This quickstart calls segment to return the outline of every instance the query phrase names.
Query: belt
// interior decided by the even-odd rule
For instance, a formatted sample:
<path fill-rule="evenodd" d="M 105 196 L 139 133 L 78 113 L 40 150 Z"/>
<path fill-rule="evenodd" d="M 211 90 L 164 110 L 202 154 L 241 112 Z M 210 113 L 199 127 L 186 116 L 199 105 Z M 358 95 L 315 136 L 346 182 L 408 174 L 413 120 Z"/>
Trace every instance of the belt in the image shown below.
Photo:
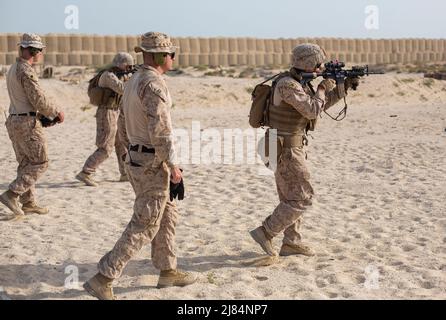
<path fill-rule="evenodd" d="M 130 145 L 129 147 L 129 151 L 133 151 L 143 153 L 155 153 L 155 149 L 153 148 L 148 148 L 143 145 Z"/>
<path fill-rule="evenodd" d="M 284 138 L 283 143 L 283 147 L 286 148 L 301 147 L 305 145 L 305 136 L 295 135 L 293 136 L 281 136 Z"/>
<path fill-rule="evenodd" d="M 35 112 L 29 112 L 29 113 L 13 114 L 9 114 L 12 116 L 37 116 L 37 113 Z"/>

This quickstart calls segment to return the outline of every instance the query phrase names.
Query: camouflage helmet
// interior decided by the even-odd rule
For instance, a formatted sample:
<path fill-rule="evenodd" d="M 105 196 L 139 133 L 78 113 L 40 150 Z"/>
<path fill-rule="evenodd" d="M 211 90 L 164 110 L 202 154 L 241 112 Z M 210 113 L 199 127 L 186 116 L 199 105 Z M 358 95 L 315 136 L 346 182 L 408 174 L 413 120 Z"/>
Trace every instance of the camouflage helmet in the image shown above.
<path fill-rule="evenodd" d="M 112 63 L 114 66 L 118 67 L 121 65 L 126 64 L 130 66 L 130 65 L 134 65 L 134 60 L 132 56 L 129 53 L 125 52 L 120 52 L 115 55 L 115 56 Z"/>
<path fill-rule="evenodd" d="M 319 46 L 315 44 L 308 43 L 304 43 L 297 46 L 293 49 L 292 54 L 292 67 L 302 70 L 313 70 L 317 64 L 321 64 L 325 61 L 326 57 L 325 51 Z"/>

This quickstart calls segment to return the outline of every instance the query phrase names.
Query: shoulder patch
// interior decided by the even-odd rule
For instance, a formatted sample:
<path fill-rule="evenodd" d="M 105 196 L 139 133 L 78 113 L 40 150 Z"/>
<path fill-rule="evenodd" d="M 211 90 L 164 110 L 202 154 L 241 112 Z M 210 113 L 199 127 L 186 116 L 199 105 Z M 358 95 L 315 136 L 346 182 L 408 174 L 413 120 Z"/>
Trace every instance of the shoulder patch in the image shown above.
<path fill-rule="evenodd" d="M 165 91 L 162 85 L 162 84 L 159 83 L 155 81 L 151 81 L 153 82 L 149 82 L 147 87 L 151 92 L 159 97 L 165 102 L 167 101 L 167 97 L 165 93 Z"/>
<path fill-rule="evenodd" d="M 17 77 L 23 81 L 24 78 L 27 78 L 34 82 L 38 82 L 38 77 L 34 69 L 29 65 L 25 63 L 19 63 L 17 66 Z"/>

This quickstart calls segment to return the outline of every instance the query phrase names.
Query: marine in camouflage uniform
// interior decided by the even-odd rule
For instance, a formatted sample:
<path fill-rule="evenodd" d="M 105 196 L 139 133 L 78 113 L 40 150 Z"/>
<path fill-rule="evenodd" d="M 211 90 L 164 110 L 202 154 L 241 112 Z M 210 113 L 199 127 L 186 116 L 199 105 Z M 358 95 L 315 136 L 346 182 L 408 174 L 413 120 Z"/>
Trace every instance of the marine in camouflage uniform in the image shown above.
<path fill-rule="evenodd" d="M 116 150 L 120 149 L 119 153 L 122 160 L 122 164 L 124 167 L 124 161 L 127 154 L 127 149 L 130 143 L 127 136 L 127 133 L 125 125 L 125 121 L 124 112 L 122 106 L 122 102 L 121 102 L 119 110 L 119 114 L 117 123 L 117 127 L 116 144 L 120 144 L 121 145 L 117 147 L 115 146 Z M 120 164 L 121 180 L 122 181 L 128 181 L 128 179 L 127 175 L 123 176 L 122 175 L 122 169 Z"/>
<path fill-rule="evenodd" d="M 175 249 L 175 231 L 178 218 L 178 213 L 175 203 L 169 199 L 169 180 L 178 183 L 181 178 L 181 172 L 177 166 L 173 138 L 170 112 L 172 104 L 171 96 L 162 75 L 172 67 L 176 47 L 173 46 L 168 36 L 162 33 L 150 32 L 142 36 L 142 44 L 135 48 L 136 52 L 143 52 L 145 64 L 132 77 L 126 86 L 123 98 L 123 114 L 129 141 L 129 148 L 125 164 L 129 179 L 136 196 L 133 215 L 126 229 L 111 251 L 102 258 L 98 265 L 99 273 L 84 284 L 84 288 L 91 294 L 100 299 L 114 299 L 112 288 L 112 281 L 120 277 L 125 266 L 140 250 L 147 242 L 152 244 L 152 261 L 155 267 L 161 270 L 157 288 L 190 285 L 196 281 L 195 275 L 177 270 L 177 261 Z"/>
<path fill-rule="evenodd" d="M 335 104 L 346 95 L 346 90 L 351 86 L 353 80 L 357 85 L 357 79 L 348 79 L 344 85 L 337 86 L 333 80 L 323 80 L 315 92 L 311 84 L 301 85 L 301 72 L 316 72 L 325 60 L 325 52 L 319 46 L 312 44 L 303 44 L 294 48 L 292 56 L 292 69 L 275 81 L 272 102 L 269 108 L 269 115 L 270 127 L 277 130 L 278 146 L 278 161 L 275 173 L 276 184 L 280 202 L 271 215 L 266 218 L 261 226 L 249 232 L 253 238 L 268 255 L 277 255 L 272 243 L 272 239 L 282 233 L 284 234 L 283 243 L 279 254 L 283 256 L 299 254 L 310 256 L 316 254 L 309 246 L 302 243 L 302 238 L 299 230 L 302 223 L 303 213 L 311 206 L 314 193 L 310 180 L 310 174 L 306 164 L 306 155 L 304 149 L 304 143 L 307 129 L 313 130 L 317 119 L 322 112 Z"/>
<path fill-rule="evenodd" d="M 13 218 L 20 218 L 26 213 L 46 214 L 50 211 L 46 208 L 37 206 L 35 184 L 48 167 L 48 152 L 46 136 L 39 118 L 42 115 L 50 119 L 55 119 L 59 122 L 63 122 L 64 115 L 45 95 L 39 84 L 38 77 L 32 66 L 33 63 L 37 63 L 41 57 L 44 46 L 39 36 L 34 34 L 24 34 L 20 43 L 20 56 L 10 69 L 7 75 L 7 86 L 10 99 L 9 116 L 6 122 L 7 131 L 14 149 L 17 161 L 19 165 L 17 169 L 17 177 L 9 186 L 9 190 L 0 196 L 0 201 L 8 207 L 14 214 Z M 21 208 L 19 203 L 23 204 Z"/>
<path fill-rule="evenodd" d="M 134 59 L 129 53 L 118 53 L 113 60 L 113 68 L 107 71 L 103 72 L 99 79 L 98 86 L 102 88 L 107 88 L 112 90 L 116 94 L 103 103 L 105 104 L 99 106 L 96 113 L 96 120 L 97 126 L 96 143 L 97 149 L 93 154 L 89 156 L 85 163 L 81 172 L 75 177 L 89 186 L 97 186 L 97 183 L 93 180 L 92 176 L 103 162 L 111 156 L 114 147 L 117 157 L 120 175 L 120 181 L 128 181 L 124 166 L 124 158 L 127 150 L 121 141 L 118 132 L 118 120 L 120 113 L 121 98 L 124 91 L 125 82 L 129 78 L 126 74 L 120 80 L 115 72 L 125 71 L 133 67 Z"/>

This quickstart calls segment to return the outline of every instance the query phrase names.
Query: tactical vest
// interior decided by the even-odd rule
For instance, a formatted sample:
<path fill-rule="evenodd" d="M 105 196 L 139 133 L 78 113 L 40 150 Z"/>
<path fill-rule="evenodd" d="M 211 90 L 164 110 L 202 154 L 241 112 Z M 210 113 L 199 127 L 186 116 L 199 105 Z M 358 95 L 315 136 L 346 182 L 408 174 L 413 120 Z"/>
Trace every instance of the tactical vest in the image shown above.
<path fill-rule="evenodd" d="M 299 81 L 299 78 L 296 79 L 296 75 L 292 75 L 288 72 L 286 72 L 276 80 L 273 84 L 273 93 L 268 112 L 269 116 L 269 126 L 273 129 L 277 129 L 279 133 L 284 132 L 293 135 L 305 135 L 307 131 L 314 131 L 316 122 L 316 120 L 309 120 L 301 115 L 294 107 L 287 103 L 282 100 L 278 106 L 274 105 L 274 97 L 276 86 L 279 80 L 290 75 L 294 80 Z"/>

